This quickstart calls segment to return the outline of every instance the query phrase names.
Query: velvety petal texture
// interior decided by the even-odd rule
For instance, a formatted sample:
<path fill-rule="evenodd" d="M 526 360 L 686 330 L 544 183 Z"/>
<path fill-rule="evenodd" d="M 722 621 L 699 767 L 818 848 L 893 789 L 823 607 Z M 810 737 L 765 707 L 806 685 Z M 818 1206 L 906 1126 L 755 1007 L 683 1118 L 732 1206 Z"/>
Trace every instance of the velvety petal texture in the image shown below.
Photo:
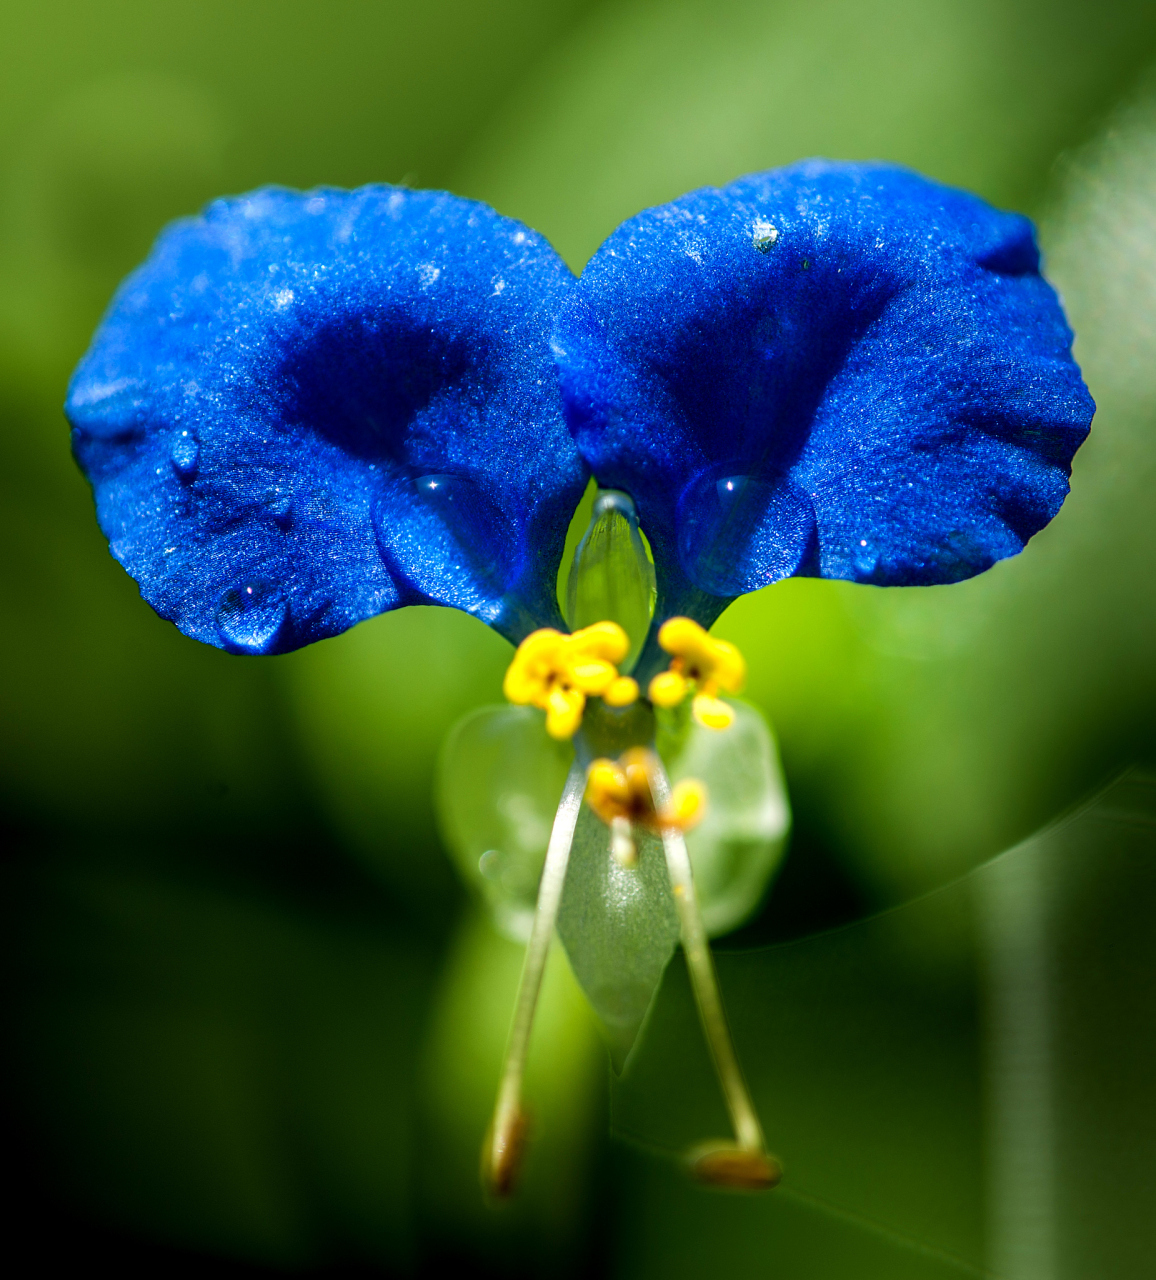
<path fill-rule="evenodd" d="M 1072 337 L 1055 294 L 1042 278 L 1031 222 L 897 167 L 812 160 L 693 193 L 627 221 L 599 248 L 563 308 L 553 335 L 570 429 L 600 484 L 631 493 L 654 552 L 660 597 L 656 621 L 683 612 L 708 624 L 733 597 L 794 574 L 885 585 L 957 582 L 1015 553 L 1056 514 L 1067 492 L 1071 460 L 1090 427 L 1094 406 L 1069 351 Z"/>
<path fill-rule="evenodd" d="M 123 284 L 70 385 L 67 406 L 76 457 L 94 485 L 100 525 L 150 605 L 192 637 L 236 652 L 267 653 L 291 650 L 402 604 L 433 603 L 465 609 L 516 641 L 536 626 L 559 623 L 555 577 L 568 523 L 589 474 L 564 426 L 549 331 L 574 278 L 544 239 L 486 206 L 443 193 L 372 185 L 355 191 L 266 189 L 210 205 L 203 216 L 169 226 L 144 265 Z"/>

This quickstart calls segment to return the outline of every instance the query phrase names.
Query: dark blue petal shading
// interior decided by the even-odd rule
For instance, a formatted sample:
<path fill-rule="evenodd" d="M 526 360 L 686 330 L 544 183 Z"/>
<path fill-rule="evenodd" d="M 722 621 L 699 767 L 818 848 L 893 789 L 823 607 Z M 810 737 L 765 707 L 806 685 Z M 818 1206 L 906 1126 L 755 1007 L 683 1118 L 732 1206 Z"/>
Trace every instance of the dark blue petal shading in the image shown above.
<path fill-rule="evenodd" d="M 191 637 L 241 653 L 279 653 L 342 631 L 360 620 L 403 604 L 434 603 L 465 609 L 516 641 L 537 625 L 558 624 L 555 583 L 565 532 L 588 475 L 563 422 L 548 332 L 574 278 L 543 238 L 483 205 L 441 193 L 373 185 L 356 191 L 267 189 L 212 204 L 203 216 L 168 227 L 145 264 L 123 284 L 72 381 L 67 404 L 76 457 L 94 485 L 99 520 L 115 556 L 139 582 L 144 599 Z"/>
<path fill-rule="evenodd" d="M 1070 356 L 1071 335 L 1054 292 L 1041 277 L 1032 226 L 1024 217 L 995 210 L 979 199 L 892 166 L 811 161 L 696 192 L 625 222 L 597 251 L 564 306 L 553 334 L 569 425 L 599 484 L 631 492 L 654 551 L 660 596 L 657 618 L 686 613 L 708 623 L 736 596 L 795 574 L 887 585 L 924 585 L 962 580 L 1015 553 L 1056 514 L 1067 492 L 1072 457 L 1087 434 L 1095 407 Z"/>

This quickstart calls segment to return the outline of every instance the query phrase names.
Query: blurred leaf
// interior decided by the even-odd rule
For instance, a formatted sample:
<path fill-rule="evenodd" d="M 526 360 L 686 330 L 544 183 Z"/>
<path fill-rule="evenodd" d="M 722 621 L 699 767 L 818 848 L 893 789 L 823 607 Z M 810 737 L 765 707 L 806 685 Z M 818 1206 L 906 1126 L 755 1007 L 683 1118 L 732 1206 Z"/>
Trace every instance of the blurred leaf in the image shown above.
<path fill-rule="evenodd" d="M 424 186 L 438 182 L 446 166 L 520 70 L 584 8 L 580 0 L 500 0 L 483 10 L 462 0 L 435 0 L 422 6 L 349 0 L 335 8 L 321 9 L 307 0 L 252 0 L 244 6 L 209 0 L 187 9 L 151 0 L 108 0 L 97 9 L 77 0 L 8 5 L 0 54 L 0 117 L 19 129 L 62 91 L 93 77 L 150 71 L 195 85 L 223 103 L 237 127 L 231 139 L 225 190 L 242 190 L 265 180 L 307 186 L 321 181 L 349 185 L 415 174 Z M 0 159 L 11 141 L 0 136 Z"/>
<path fill-rule="evenodd" d="M 546 850 L 560 797 L 573 757 L 573 748 L 546 735 L 544 714 L 536 708 L 506 705 L 484 707 L 468 714 L 450 729 L 442 746 L 435 786 L 435 800 L 441 833 L 464 881 L 483 896 L 501 933 L 523 943 L 529 936 Z"/>
<path fill-rule="evenodd" d="M 1003 203 L 1020 204 L 1038 197 L 1056 151 L 1072 142 L 1151 55 L 1156 36 L 1156 13 L 1138 0 L 867 0 L 630 0 L 598 9 L 574 35 L 558 44 L 495 117 L 460 164 L 453 185 L 529 222 L 547 235 L 577 268 L 621 219 L 692 189 L 812 155 L 897 160 Z"/>
<path fill-rule="evenodd" d="M 741 1058 L 772 1146 L 785 1162 L 783 1192 L 723 1205 L 713 1196 L 678 1188 L 662 1165 L 631 1157 L 625 1220 L 633 1225 L 624 1256 L 634 1275 L 686 1274 L 708 1265 L 741 1275 L 774 1259 L 778 1276 L 949 1274 L 952 1259 L 963 1274 L 1092 1276 L 1123 1280 L 1142 1274 L 1156 1244 L 1156 1185 L 1148 1172 L 1156 1155 L 1156 1088 L 1149 1065 L 1155 1047 L 1151 1016 L 1156 975 L 1156 776 L 1132 773 L 1110 787 L 1092 804 L 944 889 L 865 922 L 781 947 L 719 956 L 719 971 Z M 674 1154 L 725 1125 L 683 969 L 672 965 L 637 1053 L 612 1095 L 613 1127 L 626 1138 Z M 844 1244 L 840 1269 L 830 1262 L 830 1233 Z"/>
<path fill-rule="evenodd" d="M 52 274 L 74 272 L 84 276 L 94 292 L 85 309 L 103 305 L 120 277 L 142 260 L 159 227 L 174 217 L 195 211 L 220 188 L 225 140 L 224 127 L 215 103 L 200 88 L 154 74 L 136 73 L 95 81 L 71 91 L 55 104 L 21 148 L 8 178 L 9 232 L 5 265 L 19 276 L 30 294 L 59 285 Z"/>
<path fill-rule="evenodd" d="M 507 642 L 477 620 L 449 608 L 409 607 L 365 622 L 347 633 L 279 660 L 295 710 L 301 747 L 314 768 L 328 809 L 355 854 L 411 903 L 431 912 L 444 904 L 453 890 L 451 874 L 438 844 L 432 804 L 432 776 L 438 751 L 449 728 L 470 708 L 499 698 L 503 674 L 513 652 Z"/>

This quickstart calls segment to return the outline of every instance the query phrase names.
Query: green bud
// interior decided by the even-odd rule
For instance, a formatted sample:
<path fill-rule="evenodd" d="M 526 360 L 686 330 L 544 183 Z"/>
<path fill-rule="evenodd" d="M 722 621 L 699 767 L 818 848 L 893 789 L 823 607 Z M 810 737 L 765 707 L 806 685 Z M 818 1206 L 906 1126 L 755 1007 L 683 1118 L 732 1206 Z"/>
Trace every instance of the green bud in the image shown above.
<path fill-rule="evenodd" d="M 567 623 L 573 631 L 606 619 L 620 624 L 631 640 L 631 649 L 620 670 L 629 672 L 638 658 L 653 615 L 656 591 L 654 566 L 641 537 L 635 505 L 628 494 L 614 490 L 601 490 L 595 500 L 590 525 L 578 547 L 568 577 L 565 614 Z"/>

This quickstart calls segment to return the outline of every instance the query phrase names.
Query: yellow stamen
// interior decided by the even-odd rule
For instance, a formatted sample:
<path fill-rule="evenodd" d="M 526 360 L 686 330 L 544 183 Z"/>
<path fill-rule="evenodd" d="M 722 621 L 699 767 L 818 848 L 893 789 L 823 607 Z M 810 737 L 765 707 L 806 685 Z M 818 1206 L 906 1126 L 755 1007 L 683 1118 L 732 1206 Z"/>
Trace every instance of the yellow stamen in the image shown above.
<path fill-rule="evenodd" d="M 666 824 L 684 832 L 696 824 L 705 814 L 707 799 L 705 786 L 697 780 L 688 778 L 680 781 L 672 788 L 670 803 L 668 809 L 670 821 Z"/>
<path fill-rule="evenodd" d="M 734 645 L 710 636 L 699 624 L 687 617 L 676 617 L 667 620 L 658 631 L 658 643 L 672 658 L 669 669 L 656 675 L 650 682 L 648 696 L 655 705 L 669 708 L 678 704 L 694 688 L 693 714 L 700 724 L 713 729 L 724 729 L 734 721 L 734 714 L 730 707 L 717 696 L 720 690 L 738 694 L 745 680 L 746 668 L 742 655 Z"/>
<path fill-rule="evenodd" d="M 658 762 L 652 752 L 642 747 L 635 747 L 626 752 L 618 761 L 600 758 L 592 762 L 587 773 L 586 801 L 590 807 L 611 829 L 619 846 L 624 850 L 623 831 L 631 825 L 638 825 L 658 833 L 668 830 L 687 831 L 705 815 L 707 797 L 704 785 L 693 779 L 682 780 L 673 790 L 668 804 L 660 809 L 655 806 L 653 780 Z M 629 859 L 618 857 L 626 865 Z"/>
<path fill-rule="evenodd" d="M 604 690 L 602 696 L 604 701 L 613 707 L 624 707 L 633 704 L 639 697 L 639 687 L 636 681 L 629 677 L 619 676 Z"/>
<path fill-rule="evenodd" d="M 547 711 L 547 732 L 557 740 L 572 738 L 580 726 L 588 696 L 602 696 L 612 707 L 627 707 L 639 697 L 637 682 L 618 673 L 617 666 L 629 654 L 630 642 L 622 627 L 606 620 L 567 635 L 546 627 L 530 634 L 518 648 L 506 674 L 503 687 L 505 695 L 512 703 L 537 706 Z"/>
<path fill-rule="evenodd" d="M 734 721 L 734 713 L 728 703 L 701 692 L 695 696 L 692 705 L 692 711 L 696 720 L 705 727 L 717 730 L 727 729 Z"/>
<path fill-rule="evenodd" d="M 686 696 L 689 688 L 688 681 L 680 674 L 671 669 L 658 674 L 651 680 L 648 692 L 651 701 L 657 706 L 671 708 L 681 703 Z"/>

